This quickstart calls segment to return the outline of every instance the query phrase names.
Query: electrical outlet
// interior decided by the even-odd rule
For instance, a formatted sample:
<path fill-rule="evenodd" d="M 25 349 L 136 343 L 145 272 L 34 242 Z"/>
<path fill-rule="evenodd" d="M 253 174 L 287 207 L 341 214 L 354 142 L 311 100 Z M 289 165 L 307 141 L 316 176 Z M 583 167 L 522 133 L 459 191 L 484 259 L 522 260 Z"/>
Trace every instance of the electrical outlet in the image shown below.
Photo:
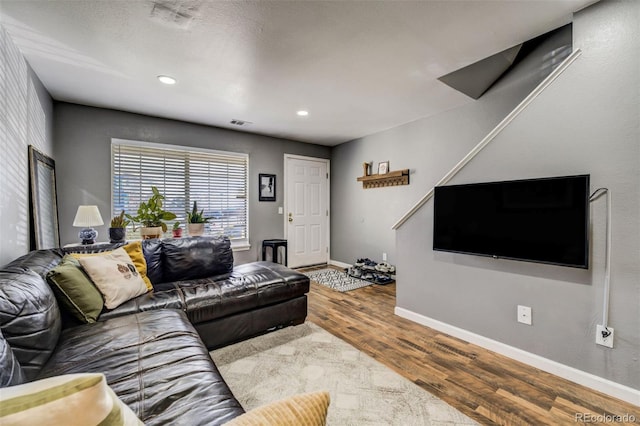
<path fill-rule="evenodd" d="M 532 312 L 531 307 L 519 305 L 517 307 L 517 321 L 524 324 L 531 325 L 532 325 Z"/>
<path fill-rule="evenodd" d="M 382 261 L 385 262 L 387 261 L 387 253 L 382 253 Z"/>
<path fill-rule="evenodd" d="M 596 325 L 596 344 L 611 348 L 613 348 L 614 329 L 611 327 L 607 327 L 605 330 L 605 327 L 601 325 Z"/>

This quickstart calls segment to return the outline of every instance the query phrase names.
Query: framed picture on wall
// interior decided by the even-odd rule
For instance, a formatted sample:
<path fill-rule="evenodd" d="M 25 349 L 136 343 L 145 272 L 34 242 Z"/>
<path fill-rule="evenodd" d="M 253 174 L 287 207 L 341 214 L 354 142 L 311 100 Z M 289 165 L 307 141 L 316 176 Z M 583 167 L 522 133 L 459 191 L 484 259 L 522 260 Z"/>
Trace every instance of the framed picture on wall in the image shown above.
<path fill-rule="evenodd" d="M 378 174 L 385 174 L 389 172 L 389 161 L 383 161 L 385 162 L 380 162 L 378 166 Z"/>
<path fill-rule="evenodd" d="M 259 201 L 276 201 L 276 174 L 267 174 L 259 173 Z"/>

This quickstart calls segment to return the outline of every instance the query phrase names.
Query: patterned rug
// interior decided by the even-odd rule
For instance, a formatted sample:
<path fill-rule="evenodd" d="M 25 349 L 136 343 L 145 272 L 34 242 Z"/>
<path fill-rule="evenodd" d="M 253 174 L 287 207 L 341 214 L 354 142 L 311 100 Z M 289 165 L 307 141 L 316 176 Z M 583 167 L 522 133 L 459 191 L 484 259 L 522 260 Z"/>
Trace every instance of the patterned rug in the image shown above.
<path fill-rule="evenodd" d="M 352 277 L 345 273 L 331 268 L 322 269 L 306 272 L 302 272 L 312 280 L 322 285 L 341 292 L 345 292 L 367 286 L 372 284 L 371 282 Z"/>
<path fill-rule="evenodd" d="M 328 412 L 327 425 L 356 425 L 361 426 L 416 425 L 478 425 L 474 421 L 439 399 L 347 343 L 314 324 L 308 322 L 299 326 L 289 327 L 213 351 L 211 355 L 228 385 L 246 411 L 268 403 L 302 393 L 324 390 L 329 391 L 331 400 Z"/>

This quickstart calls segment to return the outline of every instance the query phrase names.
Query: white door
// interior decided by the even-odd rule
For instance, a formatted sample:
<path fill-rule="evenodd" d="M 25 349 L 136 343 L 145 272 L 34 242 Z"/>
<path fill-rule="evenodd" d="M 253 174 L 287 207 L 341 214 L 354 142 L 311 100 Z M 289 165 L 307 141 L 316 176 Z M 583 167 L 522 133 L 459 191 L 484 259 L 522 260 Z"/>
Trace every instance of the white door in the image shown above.
<path fill-rule="evenodd" d="M 288 242 L 288 267 L 297 267 L 322 263 L 328 263 L 329 257 L 328 245 L 329 237 L 329 205 L 328 198 L 329 178 L 328 174 L 329 160 L 285 155 L 285 232 Z"/>

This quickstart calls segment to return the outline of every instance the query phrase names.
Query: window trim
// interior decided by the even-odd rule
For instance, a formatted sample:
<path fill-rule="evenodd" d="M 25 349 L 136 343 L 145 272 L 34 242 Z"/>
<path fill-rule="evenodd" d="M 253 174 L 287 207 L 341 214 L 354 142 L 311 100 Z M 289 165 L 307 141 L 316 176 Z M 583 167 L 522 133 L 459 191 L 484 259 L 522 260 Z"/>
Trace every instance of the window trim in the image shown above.
<path fill-rule="evenodd" d="M 236 156 L 239 158 L 245 158 L 246 164 L 246 238 L 231 240 L 231 247 L 233 251 L 245 251 L 250 250 L 251 246 L 250 241 L 250 187 L 249 183 L 250 173 L 250 158 L 248 153 L 219 150 L 196 147 L 185 145 L 167 144 L 126 139 L 118 138 L 112 138 L 109 149 L 110 163 L 110 213 L 113 214 L 114 208 L 114 190 L 113 186 L 114 174 L 113 149 L 113 145 L 123 145 L 146 148 L 154 148 L 162 150 L 168 150 L 196 152 L 216 155 L 215 154 L 230 156 Z"/>

